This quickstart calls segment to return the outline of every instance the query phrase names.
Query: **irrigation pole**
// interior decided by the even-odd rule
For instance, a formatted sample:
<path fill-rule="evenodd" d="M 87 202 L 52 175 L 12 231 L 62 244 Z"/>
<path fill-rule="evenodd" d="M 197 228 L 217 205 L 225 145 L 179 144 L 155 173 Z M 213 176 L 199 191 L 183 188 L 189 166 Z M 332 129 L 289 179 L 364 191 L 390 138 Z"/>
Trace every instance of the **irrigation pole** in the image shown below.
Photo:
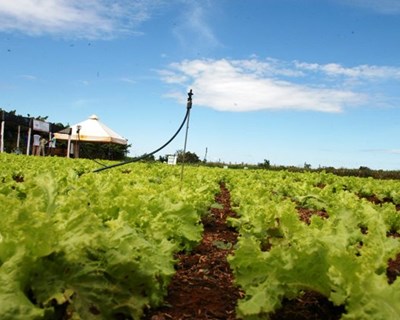
<path fill-rule="evenodd" d="M 185 136 L 183 153 L 181 169 L 180 181 L 181 187 L 182 187 L 184 171 L 185 159 L 186 150 L 188 134 L 189 126 L 190 115 L 190 111 L 192 106 L 192 98 L 193 94 L 192 89 L 189 90 L 187 101 L 187 110 L 188 114 L 186 126 L 186 131 Z"/>

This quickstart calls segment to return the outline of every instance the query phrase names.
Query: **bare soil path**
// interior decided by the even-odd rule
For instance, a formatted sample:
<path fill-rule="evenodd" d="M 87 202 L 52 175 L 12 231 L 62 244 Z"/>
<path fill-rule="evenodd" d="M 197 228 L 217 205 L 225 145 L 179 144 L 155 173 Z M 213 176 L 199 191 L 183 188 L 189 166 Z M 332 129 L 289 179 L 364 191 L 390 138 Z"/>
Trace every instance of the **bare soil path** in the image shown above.
<path fill-rule="evenodd" d="M 176 320 L 191 319 L 207 320 L 214 319 L 222 319 L 231 320 L 236 319 L 235 310 L 237 301 L 241 294 L 240 290 L 234 286 L 232 272 L 226 259 L 227 255 L 233 252 L 233 247 L 237 240 L 237 232 L 226 225 L 226 218 L 234 215 L 230 203 L 230 193 L 222 183 L 221 190 L 216 197 L 216 202 L 220 204 L 222 208 L 211 208 L 209 216 L 203 218 L 204 231 L 201 243 L 189 253 L 183 253 L 176 255 L 179 260 L 176 267 L 177 271 L 170 285 L 164 306 L 156 310 L 151 310 L 145 315 L 144 320 L 165 320 L 172 319 Z"/>

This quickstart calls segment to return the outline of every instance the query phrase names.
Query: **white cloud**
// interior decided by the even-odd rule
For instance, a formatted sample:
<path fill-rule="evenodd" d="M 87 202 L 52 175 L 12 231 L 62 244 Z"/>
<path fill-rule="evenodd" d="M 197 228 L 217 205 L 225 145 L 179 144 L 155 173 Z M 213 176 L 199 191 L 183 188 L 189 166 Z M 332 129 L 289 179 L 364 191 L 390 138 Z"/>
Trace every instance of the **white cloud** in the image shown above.
<path fill-rule="evenodd" d="M 183 13 L 179 18 L 173 30 L 173 33 L 178 40 L 181 46 L 188 50 L 194 50 L 198 51 L 204 48 L 212 48 L 220 46 L 220 42 L 215 35 L 207 20 L 209 17 L 211 12 L 216 9 L 216 3 L 205 0 L 199 1 L 187 0 L 189 1 L 182 1 L 182 5 L 184 5 Z"/>
<path fill-rule="evenodd" d="M 361 151 L 369 153 L 380 154 L 378 153 L 383 154 L 381 153 L 385 154 L 400 155 L 400 149 L 363 149 L 365 150 L 361 150 Z"/>
<path fill-rule="evenodd" d="M 350 68 L 343 67 L 342 65 L 336 63 L 332 63 L 323 65 L 313 63 L 295 62 L 296 68 L 303 71 L 320 72 L 330 76 L 342 76 L 350 78 L 375 79 L 390 79 L 388 78 L 400 79 L 400 68 L 385 66 L 375 66 L 363 65 L 357 66 Z"/>
<path fill-rule="evenodd" d="M 184 74 L 183 73 L 179 73 L 179 74 L 173 71 L 169 70 L 160 70 L 159 73 L 165 82 L 171 84 L 178 84 L 186 82 L 186 81 L 190 79 Z"/>
<path fill-rule="evenodd" d="M 188 60 L 178 63 L 171 64 L 168 70 L 161 71 L 161 76 L 166 83 L 178 84 L 194 90 L 196 104 L 222 111 L 252 111 L 270 109 L 309 110 L 323 112 L 341 112 L 345 106 L 360 104 L 365 99 L 364 95 L 344 89 L 323 88 L 319 82 L 317 86 L 309 83 L 297 83 L 283 79 L 291 75 L 297 77 L 301 74 L 293 67 L 292 73 L 283 62 L 284 68 L 280 69 L 277 60 L 271 68 L 270 61 L 264 62 L 253 59 L 249 60 L 223 60 Z M 170 97 L 176 97 L 176 93 L 170 92 Z"/>
<path fill-rule="evenodd" d="M 335 0 L 338 1 L 344 4 L 354 6 L 362 7 L 373 10 L 380 13 L 385 14 L 399 14 L 400 12 L 400 2 L 397 0 Z"/>
<path fill-rule="evenodd" d="M 68 37 L 93 39 L 103 37 L 111 37 L 118 33 L 133 32 L 136 26 L 149 18 L 148 12 L 150 8 L 155 6 L 161 1 L 155 0 L 150 3 L 145 0 L 132 1 L 126 0 L 120 0 L 111 2 L 106 0 L 3 0 L 0 3 L 0 31 L 17 31 L 31 35 L 40 35 L 47 34 L 60 35 Z"/>
<path fill-rule="evenodd" d="M 25 74 L 21 75 L 20 74 L 19 78 L 30 81 L 34 81 L 37 80 L 37 77 L 33 75 Z"/>
<path fill-rule="evenodd" d="M 119 81 L 130 84 L 136 84 L 137 82 L 137 81 L 129 77 L 121 77 L 119 80 Z"/>

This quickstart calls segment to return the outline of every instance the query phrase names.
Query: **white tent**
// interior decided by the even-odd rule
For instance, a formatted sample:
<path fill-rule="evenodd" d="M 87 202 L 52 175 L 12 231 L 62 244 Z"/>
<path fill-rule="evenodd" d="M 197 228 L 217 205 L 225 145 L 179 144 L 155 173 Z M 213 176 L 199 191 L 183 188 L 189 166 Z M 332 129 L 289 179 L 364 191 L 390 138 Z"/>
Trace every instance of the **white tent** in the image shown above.
<path fill-rule="evenodd" d="M 119 144 L 123 145 L 127 145 L 127 140 L 115 132 L 99 121 L 99 119 L 96 115 L 92 115 L 86 120 L 76 124 L 59 132 L 54 134 L 56 139 L 86 142 L 104 142 Z"/>

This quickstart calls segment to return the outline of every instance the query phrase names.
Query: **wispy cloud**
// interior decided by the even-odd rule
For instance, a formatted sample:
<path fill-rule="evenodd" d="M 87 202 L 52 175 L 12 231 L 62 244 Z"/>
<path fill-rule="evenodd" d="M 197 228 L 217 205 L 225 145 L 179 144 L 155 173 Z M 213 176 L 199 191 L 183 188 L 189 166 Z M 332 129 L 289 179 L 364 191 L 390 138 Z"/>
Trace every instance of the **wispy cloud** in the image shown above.
<path fill-rule="evenodd" d="M 188 1 L 181 1 L 184 8 L 173 29 L 173 33 L 178 40 L 181 46 L 189 50 L 201 50 L 204 48 L 214 48 L 220 46 L 220 43 L 213 31 L 208 20 L 212 11 L 217 3 L 206 0 L 202 1 L 186 0 Z"/>
<path fill-rule="evenodd" d="M 400 149 L 365 149 L 360 151 L 362 151 L 362 152 L 378 154 L 385 154 L 400 155 Z"/>
<path fill-rule="evenodd" d="M 20 74 L 19 78 L 24 80 L 33 81 L 37 80 L 37 77 L 33 75 L 25 74 L 21 75 Z"/>
<path fill-rule="evenodd" d="M 367 65 L 356 66 L 351 68 L 347 68 L 337 63 L 323 64 L 324 65 L 313 63 L 295 62 L 295 67 L 299 69 L 299 70 L 317 72 L 323 73 L 329 76 L 342 76 L 350 78 L 355 78 L 368 80 L 381 79 L 400 79 L 400 68 L 396 67 Z"/>
<path fill-rule="evenodd" d="M 78 82 L 84 86 L 89 86 L 90 84 L 91 83 L 87 80 L 81 80 Z"/>
<path fill-rule="evenodd" d="M 122 77 L 118 79 L 120 80 L 118 81 L 123 82 L 129 84 L 136 84 L 137 82 L 137 81 L 129 77 Z"/>
<path fill-rule="evenodd" d="M 346 5 L 362 7 L 372 10 L 379 13 L 386 14 L 400 14 L 400 2 L 397 0 L 335 0 Z"/>
<path fill-rule="evenodd" d="M 2 0 L 0 3 L 0 31 L 17 31 L 31 35 L 38 35 L 49 34 L 67 37 L 92 39 L 108 37 L 112 37 L 121 33 L 132 33 L 137 32 L 136 27 L 141 23 L 149 19 L 149 13 L 151 9 L 161 3 L 161 0 L 148 1 L 144 0 L 135 0 L 137 1 L 123 0 L 112 1 L 104 0 L 88 0 L 84 1 L 78 0 Z"/>
<path fill-rule="evenodd" d="M 390 152 L 388 153 L 395 154 L 399 154 L 400 156 L 400 149 L 392 149 L 388 150 Z"/>
<path fill-rule="evenodd" d="M 97 101 L 95 99 L 91 99 L 81 98 L 76 100 L 75 100 L 71 103 L 73 107 L 78 108 L 85 108 L 90 106 Z"/>
<path fill-rule="evenodd" d="M 251 111 L 271 109 L 280 110 L 284 109 L 297 110 L 309 110 L 323 112 L 341 112 L 345 107 L 362 104 L 368 99 L 365 95 L 337 85 L 331 87 L 320 78 L 316 79 L 309 73 L 314 73 L 310 68 L 298 67 L 298 62 L 287 63 L 269 59 L 262 61 L 254 59 L 246 60 L 232 60 L 222 59 L 220 60 L 186 60 L 179 63 L 171 64 L 168 69 L 160 72 L 162 79 L 167 83 L 193 89 L 196 95 L 196 104 L 222 111 Z M 177 91 L 171 91 L 168 96 L 178 98 Z"/>

